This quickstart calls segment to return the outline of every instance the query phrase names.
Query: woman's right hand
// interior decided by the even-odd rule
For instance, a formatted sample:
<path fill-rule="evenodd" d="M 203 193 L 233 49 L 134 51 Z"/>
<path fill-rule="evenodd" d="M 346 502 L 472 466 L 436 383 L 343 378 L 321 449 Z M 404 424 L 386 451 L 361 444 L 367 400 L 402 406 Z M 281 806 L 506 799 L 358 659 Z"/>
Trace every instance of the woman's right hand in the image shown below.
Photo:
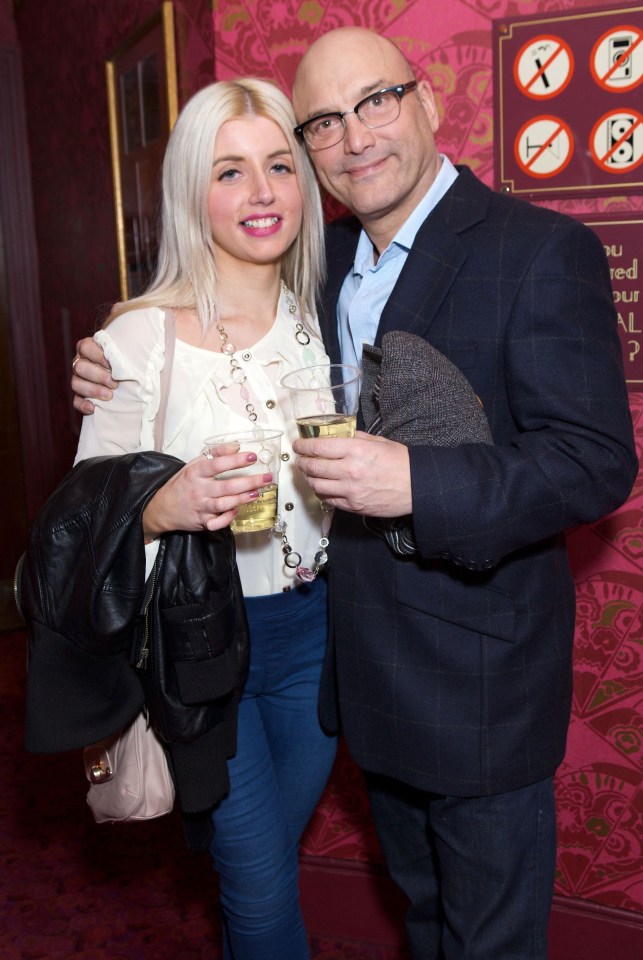
<path fill-rule="evenodd" d="M 74 394 L 73 401 L 74 408 L 85 415 L 94 413 L 94 405 L 90 398 L 111 399 L 113 390 L 119 385 L 111 376 L 111 368 L 105 357 L 101 346 L 91 336 L 77 341 L 76 354 L 72 363 L 72 372 L 71 387 Z"/>
<path fill-rule="evenodd" d="M 248 452 L 229 452 L 234 445 L 229 444 L 212 451 L 210 455 L 202 454 L 188 463 L 160 488 L 149 502 L 143 513 L 143 529 L 146 542 L 150 542 L 162 533 L 180 530 L 184 531 L 217 530 L 228 526 L 234 519 L 239 505 L 257 500 L 259 493 L 259 488 L 272 481 L 272 474 L 259 472 L 250 475 L 218 477 L 223 473 L 256 463 L 256 454 Z"/>

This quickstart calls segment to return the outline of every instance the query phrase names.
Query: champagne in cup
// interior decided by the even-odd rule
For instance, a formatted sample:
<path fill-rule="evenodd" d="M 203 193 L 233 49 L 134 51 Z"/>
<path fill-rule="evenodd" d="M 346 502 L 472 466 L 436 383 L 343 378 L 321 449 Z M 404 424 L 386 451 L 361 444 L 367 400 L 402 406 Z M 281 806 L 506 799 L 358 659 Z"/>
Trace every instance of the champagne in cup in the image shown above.
<path fill-rule="evenodd" d="M 288 374 L 282 380 L 282 385 L 288 389 L 299 433 L 301 438 L 330 437 L 353 437 L 355 433 L 361 381 L 361 372 L 358 367 L 344 364 L 327 364 L 304 367 Z"/>
<path fill-rule="evenodd" d="M 272 482 L 259 488 L 259 496 L 256 500 L 242 504 L 237 509 L 237 514 L 231 525 L 232 531 L 237 534 L 266 530 L 273 527 L 277 519 L 278 475 L 280 460 L 282 431 L 264 429 L 257 427 L 254 431 L 229 433 L 211 437 L 204 441 L 204 452 L 207 456 L 217 453 L 255 452 L 257 461 L 244 467 L 217 474 L 221 478 L 252 474 L 256 474 L 261 471 L 272 474 Z"/>

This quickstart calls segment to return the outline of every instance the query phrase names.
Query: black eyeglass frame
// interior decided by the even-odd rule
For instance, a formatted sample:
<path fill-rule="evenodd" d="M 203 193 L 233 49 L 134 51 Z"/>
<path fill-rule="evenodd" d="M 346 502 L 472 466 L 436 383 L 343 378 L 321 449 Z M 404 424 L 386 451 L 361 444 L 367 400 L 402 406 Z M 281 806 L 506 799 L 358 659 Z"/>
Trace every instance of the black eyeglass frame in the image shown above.
<path fill-rule="evenodd" d="M 380 125 L 373 127 L 368 124 L 360 114 L 359 109 L 372 98 L 390 93 L 397 94 L 399 104 L 406 93 L 410 92 L 418 86 L 418 81 L 414 79 L 406 83 L 394 85 L 371 93 L 359 101 L 353 108 L 343 112 L 337 111 L 329 111 L 312 117 L 295 127 L 293 131 L 298 137 L 305 140 L 305 128 L 310 124 L 326 117 L 337 118 L 341 121 L 344 131 L 341 138 L 336 143 L 342 142 L 346 128 L 345 116 L 355 113 L 363 124 L 370 129 L 377 129 Z M 385 126 L 395 121 L 390 120 L 380 126 Z M 306 140 L 305 142 L 314 149 L 315 147 Z M 324 146 L 331 146 L 337 144 L 328 144 Z"/>

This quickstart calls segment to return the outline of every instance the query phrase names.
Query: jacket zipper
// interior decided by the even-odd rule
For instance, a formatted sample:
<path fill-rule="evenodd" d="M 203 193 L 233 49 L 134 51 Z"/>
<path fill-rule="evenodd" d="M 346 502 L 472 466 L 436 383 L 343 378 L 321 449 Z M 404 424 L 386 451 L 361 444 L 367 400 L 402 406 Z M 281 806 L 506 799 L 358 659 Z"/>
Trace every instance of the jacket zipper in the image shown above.
<path fill-rule="evenodd" d="M 157 576 L 157 563 L 155 562 L 149 579 L 147 596 L 145 600 L 143 612 L 144 624 L 144 640 L 139 654 L 139 658 L 136 664 L 136 669 L 146 669 L 150 652 L 149 647 L 149 609 L 154 594 L 154 590 Z"/>

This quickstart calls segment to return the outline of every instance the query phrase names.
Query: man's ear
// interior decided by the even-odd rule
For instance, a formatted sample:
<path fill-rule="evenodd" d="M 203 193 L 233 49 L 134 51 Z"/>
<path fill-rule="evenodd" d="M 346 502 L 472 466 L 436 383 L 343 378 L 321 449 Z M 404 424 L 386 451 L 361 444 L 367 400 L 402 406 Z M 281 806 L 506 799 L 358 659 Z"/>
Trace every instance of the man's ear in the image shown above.
<path fill-rule="evenodd" d="M 418 95 L 423 108 L 429 120 L 433 132 L 435 133 L 439 126 L 439 117 L 434 95 L 431 86 L 427 80 L 422 80 L 418 82 Z"/>

